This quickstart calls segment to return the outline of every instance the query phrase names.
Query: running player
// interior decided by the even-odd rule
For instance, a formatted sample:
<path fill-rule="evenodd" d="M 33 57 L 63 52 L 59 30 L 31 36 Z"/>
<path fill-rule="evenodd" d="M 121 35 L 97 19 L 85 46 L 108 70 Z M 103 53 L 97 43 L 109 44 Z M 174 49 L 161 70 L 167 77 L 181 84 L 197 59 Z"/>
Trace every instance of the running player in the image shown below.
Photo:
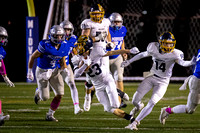
<path fill-rule="evenodd" d="M 95 5 L 91 7 L 89 14 L 90 14 L 90 19 L 85 19 L 81 24 L 82 33 L 80 34 L 88 36 L 93 39 L 93 48 L 95 49 L 98 47 L 96 46 L 101 46 L 105 49 L 107 44 L 106 41 L 111 43 L 108 44 L 112 46 L 113 46 L 113 42 L 112 44 L 111 41 L 109 30 L 110 23 L 109 19 L 105 18 L 104 17 L 105 12 L 103 7 L 99 4 L 95 4 Z M 93 87 L 93 86 L 90 81 L 89 77 L 86 77 L 86 81 L 88 81 L 85 83 L 86 91 L 85 99 L 84 104 L 84 109 L 85 111 L 89 111 L 90 110 L 91 98 L 91 90 Z M 104 63 L 107 63 L 107 68 L 109 71 L 109 59 L 108 57 L 104 57 L 103 60 Z"/>
<path fill-rule="evenodd" d="M 134 94 L 133 97 L 132 102 L 135 107 L 131 112 L 132 113 L 134 117 L 137 112 L 141 110 L 139 114 L 136 118 L 134 122 L 125 127 L 126 128 L 133 130 L 138 130 L 137 126 L 139 125 L 141 120 L 145 118 L 148 114 L 150 114 L 152 110 L 155 105 L 164 95 L 166 91 L 172 74 L 172 70 L 174 66 L 175 62 L 182 66 L 187 67 L 193 65 L 195 61 L 193 59 L 190 61 L 184 61 L 183 59 L 184 55 L 183 52 L 175 48 L 176 41 L 173 34 L 170 32 L 165 32 L 160 36 L 159 40 L 159 44 L 158 42 L 153 42 L 148 45 L 147 50 L 148 51 L 142 52 L 140 53 L 129 60 L 127 60 L 122 63 L 122 67 L 128 66 L 131 63 L 138 60 L 143 58 L 152 56 L 153 64 L 149 74 L 148 74 L 139 86 L 137 90 Z M 151 97 L 145 108 L 144 105 L 141 101 L 145 94 L 147 94 L 153 87 L 153 92 Z"/>
<path fill-rule="evenodd" d="M 89 75 L 90 79 L 96 90 L 96 95 L 98 100 L 104 107 L 104 111 L 113 113 L 119 117 L 123 118 L 132 122 L 134 119 L 132 116 L 124 112 L 123 110 L 119 109 L 120 103 L 118 99 L 118 95 L 115 82 L 110 72 L 107 68 L 107 63 L 106 65 L 103 61 L 104 56 L 109 56 L 117 54 L 130 53 L 135 54 L 139 52 L 139 50 L 135 47 L 129 50 L 125 49 L 126 50 L 106 51 L 103 47 L 99 46 L 95 46 L 98 48 L 90 48 L 93 46 L 92 41 L 93 40 L 90 40 L 88 36 L 82 35 L 81 35 L 78 40 L 77 46 L 76 48 L 79 55 L 81 55 L 82 61 L 77 71 L 75 71 L 75 77 L 77 77 L 81 76 L 83 72 L 85 72 Z"/>
<path fill-rule="evenodd" d="M 50 36 L 48 40 L 43 40 L 39 42 L 38 48 L 32 55 L 29 61 L 28 65 L 28 69 L 27 78 L 31 80 L 33 80 L 34 79 L 32 71 L 33 63 L 34 65 L 34 60 L 37 59 L 36 77 L 37 81 L 38 88 L 36 89 L 35 96 L 35 103 L 38 104 L 41 100 L 45 101 L 49 99 L 49 86 L 52 86 L 53 91 L 54 89 L 55 96 L 52 101 L 50 106 L 49 111 L 46 115 L 46 120 L 49 121 L 53 121 L 57 122 L 58 120 L 53 116 L 55 112 L 59 106 L 62 98 L 64 94 L 64 84 L 62 76 L 60 73 L 62 71 L 67 71 L 64 73 L 69 74 L 66 63 L 65 64 L 65 59 L 69 52 L 70 48 L 65 41 L 65 33 L 64 29 L 60 26 L 58 25 L 54 25 L 50 30 Z M 57 63 L 59 60 L 61 67 L 61 69 L 58 68 Z"/>
<path fill-rule="evenodd" d="M 83 112 L 83 109 L 80 108 L 79 103 L 78 91 L 77 90 L 74 79 L 74 75 L 70 64 L 69 63 L 69 57 L 71 52 L 72 54 L 72 50 L 74 47 L 75 42 L 76 44 L 77 38 L 73 33 L 74 29 L 73 25 L 70 21 L 66 20 L 62 22 L 61 21 L 60 25 L 65 31 L 66 40 L 67 44 L 68 45 L 70 46 L 70 50 L 67 56 L 66 57 L 66 62 L 67 68 L 69 72 L 69 75 L 63 71 L 61 73 L 62 76 L 65 82 L 66 82 L 70 89 L 71 93 L 72 100 L 74 105 L 74 114 L 78 114 Z"/>
<path fill-rule="evenodd" d="M 196 62 L 196 64 L 193 75 L 190 76 L 186 79 L 185 80 L 184 84 L 178 89 L 181 90 L 186 90 L 187 85 L 188 83 L 190 91 L 188 95 L 187 104 L 185 105 L 178 105 L 172 108 L 168 107 L 165 107 L 161 109 L 161 113 L 159 119 L 161 124 L 165 124 L 166 119 L 167 119 L 170 114 L 184 113 L 188 114 L 192 114 L 194 113 L 196 109 L 198 104 L 200 104 L 200 48 L 198 51 Z"/>

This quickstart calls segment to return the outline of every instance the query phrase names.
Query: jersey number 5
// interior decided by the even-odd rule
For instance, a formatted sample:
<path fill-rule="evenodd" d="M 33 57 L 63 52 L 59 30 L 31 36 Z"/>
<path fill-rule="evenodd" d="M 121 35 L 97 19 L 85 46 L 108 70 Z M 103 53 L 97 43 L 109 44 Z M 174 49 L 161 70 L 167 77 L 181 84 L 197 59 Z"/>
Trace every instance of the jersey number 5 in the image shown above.
<path fill-rule="evenodd" d="M 156 65 L 156 70 L 162 70 L 162 72 L 165 72 L 166 68 L 166 66 L 165 62 L 161 62 L 161 63 L 157 61 L 155 61 Z"/>
<path fill-rule="evenodd" d="M 89 72 L 87 74 L 91 77 L 95 77 L 93 76 L 98 75 L 102 73 L 102 71 L 98 64 L 96 64 L 92 65 L 89 69 Z"/>

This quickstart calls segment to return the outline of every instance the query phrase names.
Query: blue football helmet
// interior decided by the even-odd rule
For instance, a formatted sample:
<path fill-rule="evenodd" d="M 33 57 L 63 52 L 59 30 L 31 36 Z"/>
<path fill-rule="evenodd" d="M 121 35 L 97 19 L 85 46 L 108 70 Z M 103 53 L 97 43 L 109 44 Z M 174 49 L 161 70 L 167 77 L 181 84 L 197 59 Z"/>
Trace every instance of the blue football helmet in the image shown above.
<path fill-rule="evenodd" d="M 8 42 L 8 38 L 7 40 L 8 37 L 8 34 L 6 29 L 5 28 L 0 26 L 0 45 L 6 46 Z"/>
<path fill-rule="evenodd" d="M 168 53 L 173 52 L 173 51 L 175 47 L 176 41 L 174 35 L 170 32 L 165 32 L 161 34 L 159 39 L 160 47 L 160 48 L 163 52 Z M 174 44 L 170 46 L 171 47 L 165 45 L 168 44 Z"/>

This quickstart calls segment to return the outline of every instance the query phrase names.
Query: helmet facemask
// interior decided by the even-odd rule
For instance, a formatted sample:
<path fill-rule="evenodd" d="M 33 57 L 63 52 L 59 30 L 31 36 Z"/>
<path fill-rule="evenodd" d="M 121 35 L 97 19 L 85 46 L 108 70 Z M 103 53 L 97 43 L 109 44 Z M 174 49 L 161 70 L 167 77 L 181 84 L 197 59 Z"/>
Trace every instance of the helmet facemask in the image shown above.
<path fill-rule="evenodd" d="M 175 47 L 176 41 L 173 34 L 170 32 L 166 32 L 161 35 L 159 40 L 161 52 L 162 51 L 165 53 L 169 53 L 173 52 L 173 51 Z"/>
<path fill-rule="evenodd" d="M 91 20 L 94 22 L 96 22 L 101 23 L 104 17 L 105 12 L 103 8 L 100 4 L 95 5 L 94 7 L 92 7 L 90 12 L 89 12 Z"/>
<path fill-rule="evenodd" d="M 84 55 L 82 54 L 88 51 L 89 50 L 91 50 L 89 49 L 93 46 L 92 41 L 89 37 L 85 35 L 81 35 L 78 39 L 78 42 L 74 45 L 76 46 L 75 49 L 76 53 L 80 55 Z"/>
<path fill-rule="evenodd" d="M 65 39 L 65 33 L 64 29 L 60 26 L 59 25 L 55 25 L 51 28 L 50 33 L 50 39 L 53 43 L 57 44 L 61 44 Z"/>
<path fill-rule="evenodd" d="M 123 23 L 123 19 L 121 15 L 118 13 L 112 13 L 109 18 L 109 19 L 111 23 L 111 27 L 112 27 L 116 30 L 122 29 L 121 28 Z"/>
<path fill-rule="evenodd" d="M 7 40 L 8 37 L 8 34 L 6 29 L 5 28 L 0 26 L 0 45 L 6 46 L 8 42 L 8 38 Z"/>

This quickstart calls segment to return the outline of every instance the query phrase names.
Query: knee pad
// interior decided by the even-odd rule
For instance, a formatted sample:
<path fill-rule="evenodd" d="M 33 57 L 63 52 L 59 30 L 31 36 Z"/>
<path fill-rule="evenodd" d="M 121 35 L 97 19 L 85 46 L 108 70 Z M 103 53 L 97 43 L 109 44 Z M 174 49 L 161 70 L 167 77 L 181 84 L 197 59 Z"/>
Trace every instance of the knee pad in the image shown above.
<path fill-rule="evenodd" d="M 140 106 L 138 105 L 142 98 L 143 97 L 142 94 L 137 91 L 136 91 L 133 96 L 133 97 L 132 101 L 133 105 L 137 106 L 135 107 Z"/>

